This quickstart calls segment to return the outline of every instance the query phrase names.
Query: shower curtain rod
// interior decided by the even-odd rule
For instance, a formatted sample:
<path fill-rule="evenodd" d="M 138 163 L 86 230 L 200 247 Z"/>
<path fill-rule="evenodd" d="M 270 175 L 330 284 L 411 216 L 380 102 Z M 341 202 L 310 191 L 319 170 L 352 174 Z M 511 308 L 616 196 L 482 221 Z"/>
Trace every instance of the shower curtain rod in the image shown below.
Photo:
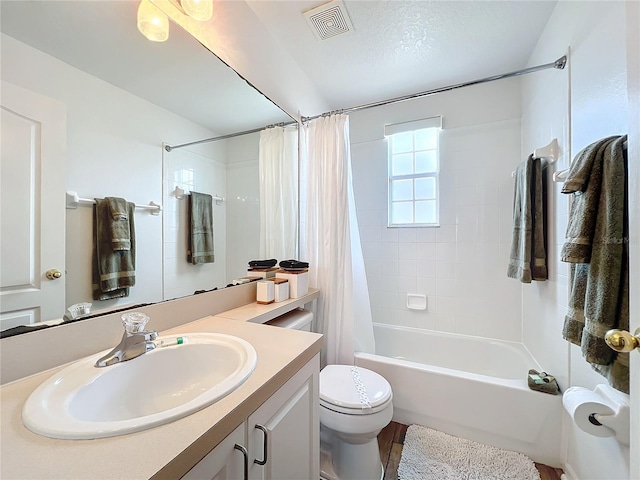
<path fill-rule="evenodd" d="M 344 113 L 357 111 L 386 105 L 445 92 L 460 88 L 489 82 L 506 78 L 527 74 L 551 68 L 558 69 L 564 69 L 567 61 L 567 56 L 562 56 L 554 62 L 527 68 L 507 73 L 492 76 L 468 82 L 451 85 L 404 96 L 334 111 L 326 112 L 319 115 L 309 117 L 301 116 L 302 123 L 306 123 L 312 120 L 335 113 Z M 278 126 L 283 127 L 297 124 L 297 122 L 293 122 L 273 124 L 268 126 L 245 131 L 201 140 L 173 146 L 165 144 L 164 148 L 167 152 L 188 146 L 222 140 L 253 133 L 259 132 L 267 128 Z"/>
<path fill-rule="evenodd" d="M 259 132 L 266 129 L 278 126 L 280 127 L 284 127 L 296 124 L 297 126 L 297 122 L 293 121 L 294 122 L 272 124 L 265 127 L 258 128 L 249 130 L 206 139 L 173 146 L 169 145 L 165 145 L 164 148 L 167 152 L 171 152 L 172 150 L 193 145 L 227 139 L 248 134 Z"/>
<path fill-rule="evenodd" d="M 357 106 L 325 113 L 309 117 L 301 117 L 301 121 L 305 123 L 318 118 L 336 113 L 344 113 L 357 111 L 386 105 L 440 93 L 460 88 L 489 82 L 502 79 L 531 73 L 551 68 L 558 69 L 563 69 L 566 65 L 567 59 L 566 55 L 561 57 L 554 62 L 527 68 L 507 73 L 492 76 L 468 82 L 451 85 L 421 92 L 372 103 Z"/>

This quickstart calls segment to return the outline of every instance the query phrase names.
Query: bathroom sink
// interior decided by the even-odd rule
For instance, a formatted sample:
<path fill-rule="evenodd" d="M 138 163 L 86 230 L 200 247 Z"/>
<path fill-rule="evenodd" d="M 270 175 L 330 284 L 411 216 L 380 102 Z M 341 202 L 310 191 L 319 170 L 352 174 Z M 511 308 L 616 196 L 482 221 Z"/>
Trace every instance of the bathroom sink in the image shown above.
<path fill-rule="evenodd" d="M 101 357 L 106 351 L 78 361 L 58 372 L 39 386 L 30 396 L 23 407 L 22 416 L 24 425 L 35 433 L 52 438 L 71 439 L 93 439 L 113 436 L 145 430 L 189 415 L 221 399 L 242 384 L 256 367 L 257 355 L 253 346 L 244 340 L 230 335 L 210 333 L 190 333 L 160 337 L 156 340 L 157 348 L 134 359 L 102 368 L 95 367 L 96 359 Z"/>

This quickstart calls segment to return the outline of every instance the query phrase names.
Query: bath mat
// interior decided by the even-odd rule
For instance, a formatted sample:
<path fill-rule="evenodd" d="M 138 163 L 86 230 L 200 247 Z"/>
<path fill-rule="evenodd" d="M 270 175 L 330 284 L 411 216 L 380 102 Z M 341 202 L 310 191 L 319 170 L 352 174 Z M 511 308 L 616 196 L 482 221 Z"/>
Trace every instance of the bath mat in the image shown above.
<path fill-rule="evenodd" d="M 398 471 L 398 480 L 540 480 L 540 476 L 532 460 L 523 454 L 505 450 L 456 437 L 419 425 L 410 425 L 407 430 Z"/>

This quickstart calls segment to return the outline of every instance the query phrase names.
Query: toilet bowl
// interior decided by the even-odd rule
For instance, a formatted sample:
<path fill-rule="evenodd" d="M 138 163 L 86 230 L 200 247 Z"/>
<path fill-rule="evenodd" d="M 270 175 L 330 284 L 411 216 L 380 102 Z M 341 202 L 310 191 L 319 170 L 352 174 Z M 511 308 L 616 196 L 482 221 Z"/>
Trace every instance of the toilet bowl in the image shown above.
<path fill-rule="evenodd" d="M 393 416 L 392 393 L 389 383 L 380 375 L 364 368 L 346 365 L 328 365 L 320 373 L 320 418 L 321 446 L 323 457 L 321 464 L 321 478 L 329 480 L 375 480 L 383 477 L 383 467 L 380 459 L 377 436 L 382 429 L 389 424 Z"/>
<path fill-rule="evenodd" d="M 391 386 L 382 376 L 368 369 L 347 365 L 328 365 L 320 372 L 319 389 L 319 403 L 321 458 L 321 479 L 326 480 L 373 480 L 382 479 L 384 473 L 378 448 L 377 435 L 392 419 L 393 411 Z M 303 309 L 297 309 L 268 322 L 266 324 L 286 328 L 310 331 L 314 313 Z"/>

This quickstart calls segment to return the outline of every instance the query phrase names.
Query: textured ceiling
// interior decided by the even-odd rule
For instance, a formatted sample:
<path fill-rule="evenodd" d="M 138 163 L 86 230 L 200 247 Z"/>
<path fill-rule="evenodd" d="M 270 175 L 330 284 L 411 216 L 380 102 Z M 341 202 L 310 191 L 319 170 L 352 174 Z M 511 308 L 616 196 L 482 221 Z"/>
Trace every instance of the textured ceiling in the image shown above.
<path fill-rule="evenodd" d="M 371 1 L 344 0 L 344 4 L 354 27 L 354 33 L 340 35 L 323 41 L 317 40 L 302 16 L 302 12 L 324 3 L 315 1 L 279 1 L 247 0 L 252 9 L 314 83 L 333 109 L 338 109 L 480 78 L 519 69 L 524 67 L 556 3 L 551 1 Z"/>
<path fill-rule="evenodd" d="M 235 56 L 242 59 L 239 71 L 253 64 L 250 81 L 270 97 L 290 100 L 306 116 L 322 113 L 316 105 L 322 104 L 332 109 L 346 108 L 519 69 L 524 67 L 555 5 L 556 1 L 467 1 L 345 0 L 344 4 L 354 27 L 354 32 L 321 41 L 316 39 L 301 13 L 325 2 L 311 1 L 246 0 L 244 16 L 233 15 L 242 0 L 214 0 L 216 9 L 209 27 L 220 33 L 221 47 L 225 51 L 243 50 Z M 2 31 L 66 62 L 221 134 L 236 132 L 286 120 L 287 116 L 245 83 L 241 78 L 173 23 L 169 41 L 161 44 L 146 41 L 134 26 L 138 0 L 51 0 L 19 1 L 1 0 Z M 312 103 L 310 91 L 322 101 Z M 247 16 L 255 15 L 255 23 L 248 22 Z"/>

